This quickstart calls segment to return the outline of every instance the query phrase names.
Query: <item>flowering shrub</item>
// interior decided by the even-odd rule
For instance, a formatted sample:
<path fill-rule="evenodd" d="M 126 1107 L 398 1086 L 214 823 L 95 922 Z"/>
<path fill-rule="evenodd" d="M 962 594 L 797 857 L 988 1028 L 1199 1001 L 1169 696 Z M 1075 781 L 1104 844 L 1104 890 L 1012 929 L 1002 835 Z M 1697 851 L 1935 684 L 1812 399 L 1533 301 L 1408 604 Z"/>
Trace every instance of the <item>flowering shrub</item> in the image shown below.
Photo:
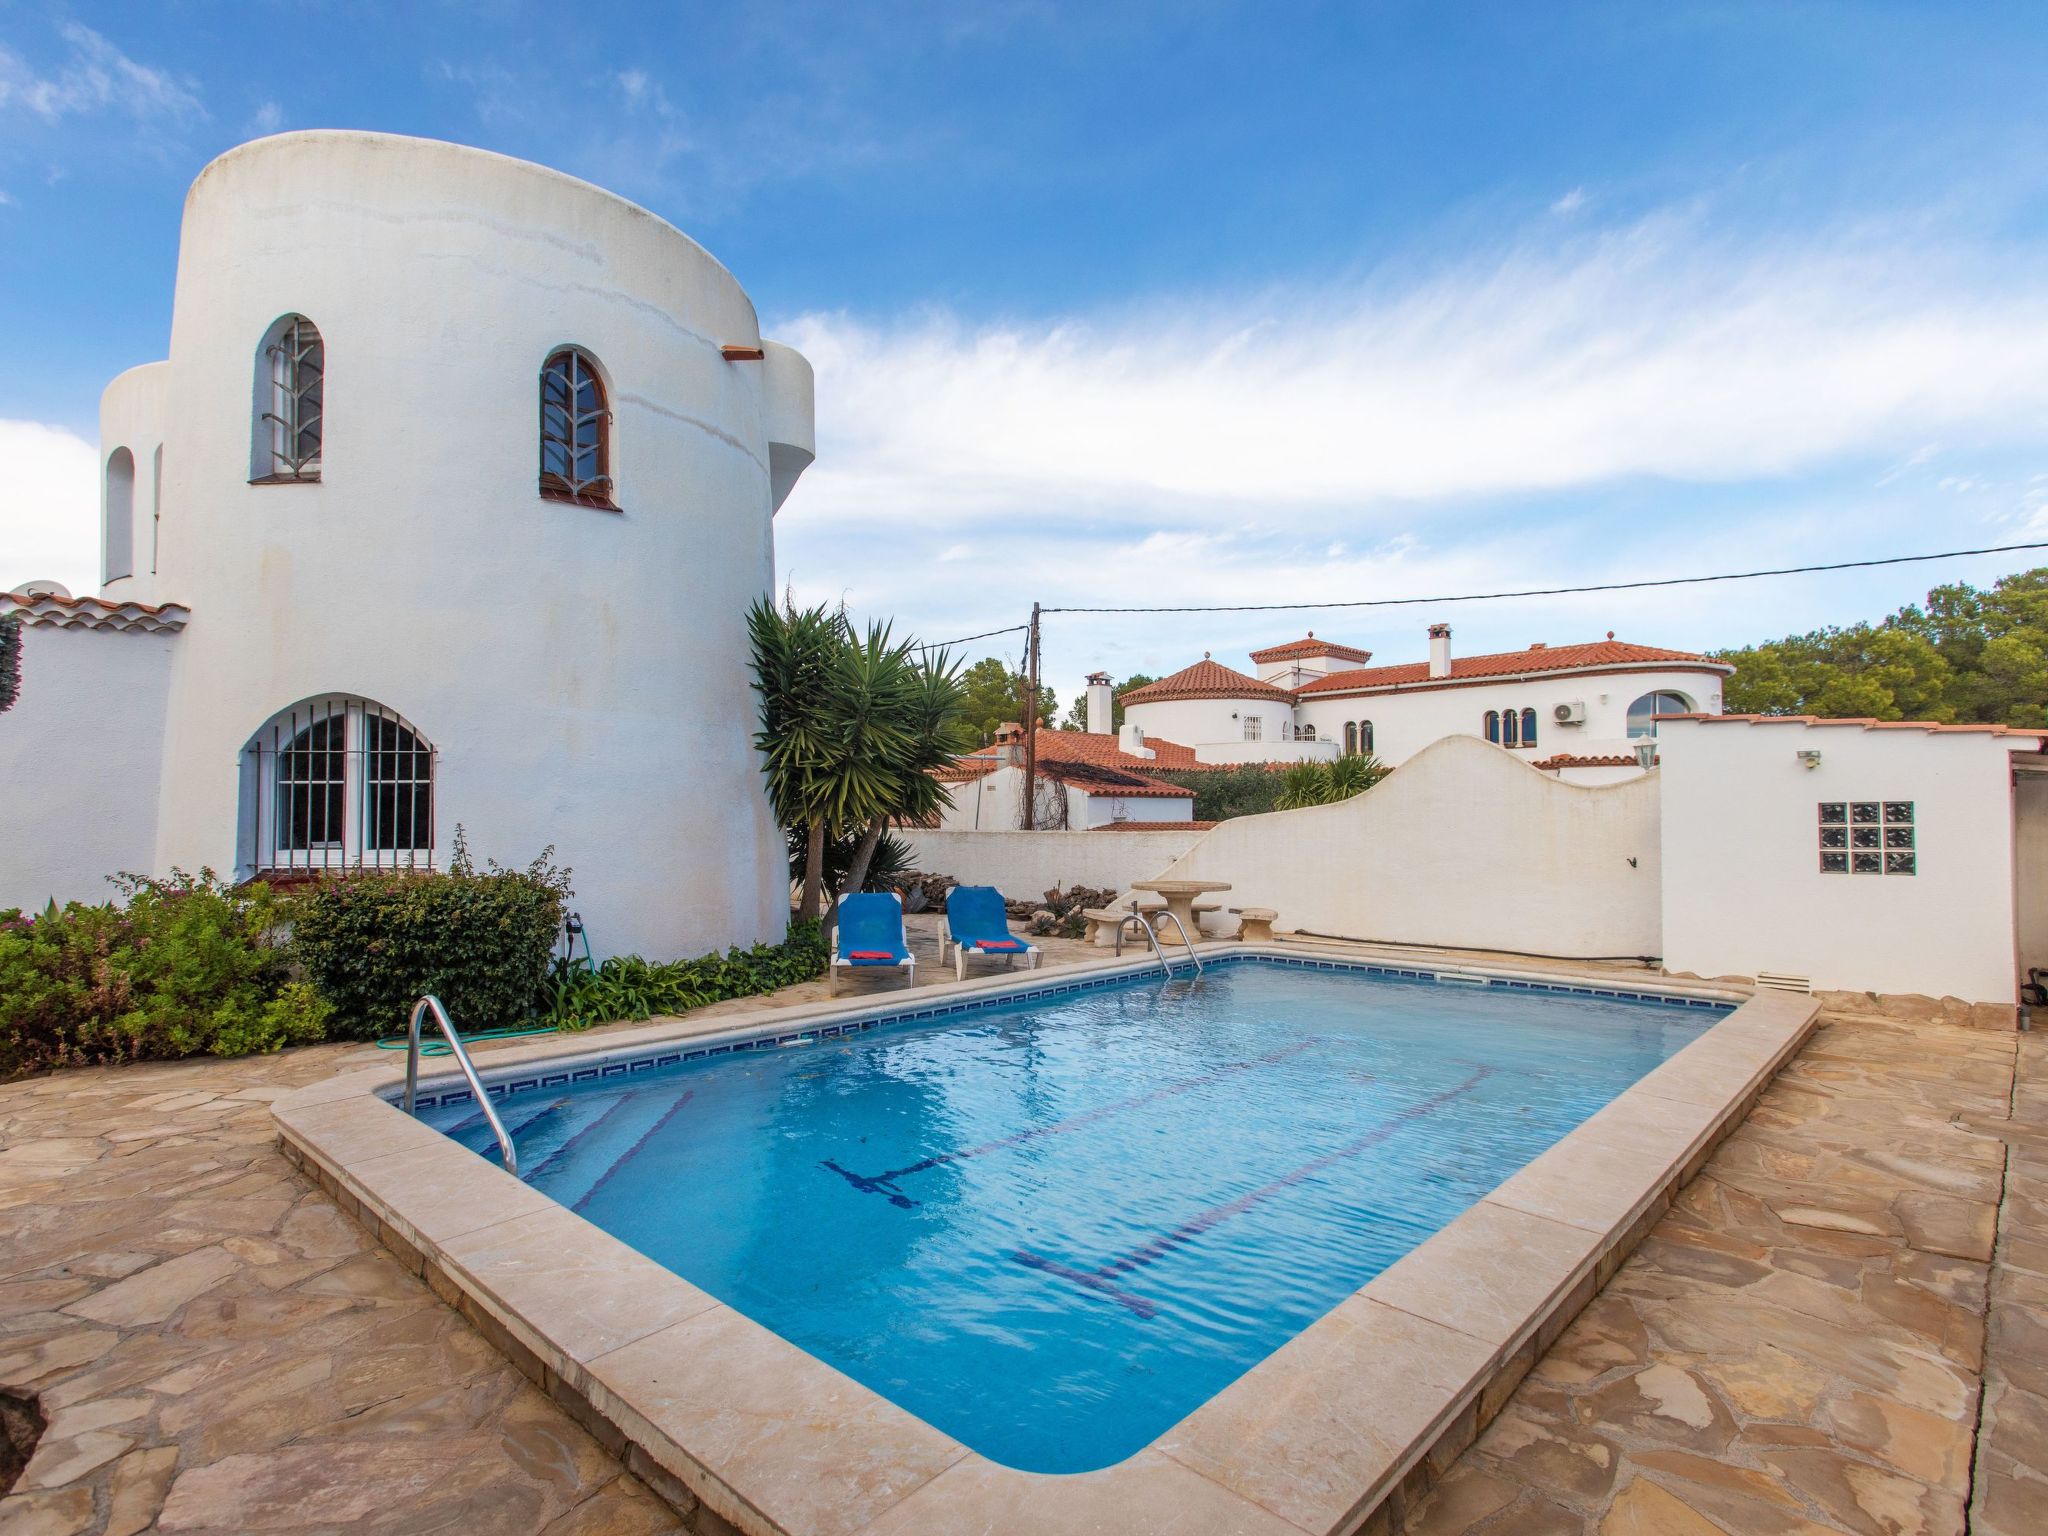
<path fill-rule="evenodd" d="M 168 878 L 116 877 L 125 904 L 52 904 L 33 917 L 11 908 L 0 912 L 0 1078 L 56 1067 L 205 1054 L 238 1055 L 321 1038 L 329 1009 L 310 988 L 292 980 L 278 937 L 280 910 L 275 896 L 262 884 L 232 889 L 203 868 L 195 877 L 174 869 Z"/>

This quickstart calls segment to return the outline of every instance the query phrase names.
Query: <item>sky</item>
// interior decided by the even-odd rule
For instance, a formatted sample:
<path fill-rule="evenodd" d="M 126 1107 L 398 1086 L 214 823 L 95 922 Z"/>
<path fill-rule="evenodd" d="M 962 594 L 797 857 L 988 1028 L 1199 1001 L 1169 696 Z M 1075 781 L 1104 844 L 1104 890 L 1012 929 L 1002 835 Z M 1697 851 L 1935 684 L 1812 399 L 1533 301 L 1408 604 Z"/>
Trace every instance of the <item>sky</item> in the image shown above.
<path fill-rule="evenodd" d="M 43 575 L 94 589 L 98 394 L 116 372 L 165 355 L 183 191 L 211 156 L 278 129 L 346 126 L 446 138 L 540 161 L 633 198 L 701 241 L 747 286 L 768 334 L 801 347 L 816 365 L 819 456 L 777 519 L 778 580 L 933 642 L 1022 622 L 1034 600 L 1050 608 L 1415 599 L 1866 558 L 2048 538 L 2048 16 L 2037 3 L 1654 3 L 913 3 L 536 5 L 462 0 L 57 5 L 0 0 L 0 586 Z M 1881 615 L 1943 581 L 1988 582 L 2048 551 L 1716 586 L 1309 613 L 1048 616 L 1044 668 L 1064 703 L 1087 670 L 1158 673 L 1316 631 L 1395 662 L 1420 658 L 1427 623 L 1451 622 L 1459 653 L 1600 638 L 1700 649 Z M 964 652 L 1017 654 L 1010 635 Z"/>

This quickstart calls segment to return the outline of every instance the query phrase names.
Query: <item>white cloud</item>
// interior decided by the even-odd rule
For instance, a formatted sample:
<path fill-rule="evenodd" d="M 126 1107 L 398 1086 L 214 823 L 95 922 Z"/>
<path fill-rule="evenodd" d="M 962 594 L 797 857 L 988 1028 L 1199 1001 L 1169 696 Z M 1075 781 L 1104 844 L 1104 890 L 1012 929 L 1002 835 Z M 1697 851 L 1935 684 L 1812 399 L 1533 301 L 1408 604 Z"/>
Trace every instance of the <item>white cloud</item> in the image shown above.
<path fill-rule="evenodd" d="M 42 578 L 58 580 L 75 594 L 98 590 L 98 483 L 96 446 L 68 430 L 31 421 L 0 419 L 0 590 L 13 589 L 28 580 Z"/>
<path fill-rule="evenodd" d="M 64 61 L 49 74 L 38 74 L 19 54 L 0 46 L 0 108 L 16 105 L 52 125 L 67 117 L 118 110 L 139 121 L 193 121 L 208 116 L 196 90 L 167 71 L 138 63 L 100 33 L 76 22 L 64 25 L 62 35 L 70 50 Z"/>
<path fill-rule="evenodd" d="M 2048 286 L 2021 261 L 2008 281 L 1960 271 L 1924 242 L 1737 249 L 1709 243 L 1687 224 L 1664 219 L 1546 252 L 1523 247 L 1402 288 L 1383 283 L 1154 307 L 1142 313 L 972 328 L 940 315 L 887 326 L 815 314 L 784 329 L 818 367 L 822 451 L 810 495 L 836 512 L 923 519 L 934 503 L 1169 506 L 1180 521 L 1235 523 L 1247 508 L 1342 509 L 1348 517 L 1454 499 L 1553 491 L 1648 475 L 1708 484 L 1766 477 L 1949 433 L 2038 436 L 2048 413 Z"/>
<path fill-rule="evenodd" d="M 1550 211 L 1554 214 L 1564 215 L 1575 212 L 1585 205 L 1587 196 L 1583 187 L 1574 187 L 1550 204 Z"/>
<path fill-rule="evenodd" d="M 282 105 L 274 100 L 265 100 L 251 115 L 245 127 L 245 133 L 252 137 L 276 134 L 283 128 L 285 120 Z"/>

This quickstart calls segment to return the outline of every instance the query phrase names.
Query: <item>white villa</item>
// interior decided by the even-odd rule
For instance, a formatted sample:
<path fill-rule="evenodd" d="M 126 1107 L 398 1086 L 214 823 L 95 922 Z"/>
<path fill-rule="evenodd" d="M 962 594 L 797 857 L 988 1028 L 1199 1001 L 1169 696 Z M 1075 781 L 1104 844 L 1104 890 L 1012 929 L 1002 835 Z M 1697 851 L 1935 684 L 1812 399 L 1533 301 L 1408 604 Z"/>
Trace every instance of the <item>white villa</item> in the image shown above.
<path fill-rule="evenodd" d="M 813 456 L 813 375 L 802 355 L 761 337 L 754 307 L 730 273 L 692 240 L 642 208 L 551 169 L 452 144 L 362 132 L 295 132 L 239 146 L 202 170 L 185 204 L 168 358 L 121 373 L 102 397 L 103 584 L 97 597 L 41 588 L 0 598 L 24 623 L 21 697 L 0 724 L 0 906 L 107 897 L 107 874 L 209 866 L 225 876 L 445 863 L 458 823 L 477 856 L 519 864 L 553 844 L 599 950 L 669 956 L 781 937 L 786 922 L 783 843 L 765 796 L 756 748 L 745 610 L 774 586 L 772 518 Z"/>
<path fill-rule="evenodd" d="M 1572 783 L 1608 782 L 1646 771 L 1658 715 L 1721 712 L 1723 680 L 1735 669 L 1697 654 L 1606 639 L 1559 646 L 1538 643 L 1519 651 L 1454 658 L 1449 625 L 1429 626 L 1427 660 L 1374 668 L 1371 654 L 1314 636 L 1250 653 L 1257 675 L 1240 673 L 1209 658 L 1123 695 L 1125 749 L 1161 738 L 1189 749 L 1199 764 L 1307 761 L 1363 751 L 1395 766 L 1447 735 L 1473 735 L 1494 743 Z M 1089 678 L 1087 710 L 1090 732 L 1106 730 L 1110 706 L 1108 673 Z"/>

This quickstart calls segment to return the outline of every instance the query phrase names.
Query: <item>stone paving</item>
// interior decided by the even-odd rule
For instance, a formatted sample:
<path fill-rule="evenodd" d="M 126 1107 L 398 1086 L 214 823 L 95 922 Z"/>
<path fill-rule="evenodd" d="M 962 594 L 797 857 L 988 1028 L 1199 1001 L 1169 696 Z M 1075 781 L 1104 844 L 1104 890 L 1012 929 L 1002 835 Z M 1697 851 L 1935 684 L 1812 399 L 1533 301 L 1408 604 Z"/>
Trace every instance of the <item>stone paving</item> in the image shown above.
<path fill-rule="evenodd" d="M 1599 1532 L 1599 1536 L 1974 1532 L 1994 1536 L 2048 1532 L 2048 1336 L 2048 1055 L 2032 1037 L 1831 1017 L 1618 1274 L 1527 1377 L 1498 1417 L 1407 1520 L 1409 1536 Z M 1998 1235 L 2009 1138 L 2017 1161 L 2031 1156 L 2031 1204 L 2007 1198 Z M 1981 1385 L 1991 1382 L 1984 1454 L 1974 1457 Z M 2017 1054 L 2028 1121 L 2011 1116 Z M 1986 1301 L 1994 1306 L 1986 1367 Z"/>
<path fill-rule="evenodd" d="M 1829 1021 L 1630 1262 L 1522 1384 L 1502 1414 L 1409 1520 L 1414 1533 L 1598 1531 L 1603 1535 L 1960 1531 L 1969 1506 L 1980 1534 L 2048 1531 L 2048 1058 L 2032 1038 L 1838 1018 Z M 673 1513 L 292 1169 L 276 1150 L 267 1105 L 296 1087 L 364 1064 L 368 1047 L 320 1046 L 270 1058 L 85 1071 L 0 1087 L 0 1387 L 36 1392 L 50 1424 L 16 1491 L 0 1501 L 3 1536 L 438 1532 L 624 1536 L 681 1529 Z M 912 923 L 922 971 L 939 983 L 934 925 Z M 749 999 L 698 1015 L 713 1018 L 770 1004 Z M 811 984 L 776 996 L 775 1004 L 823 995 Z M 1048 967 L 1082 952 L 1054 940 Z M 1985 1423 L 1971 1475 L 1981 1384 Z"/>

